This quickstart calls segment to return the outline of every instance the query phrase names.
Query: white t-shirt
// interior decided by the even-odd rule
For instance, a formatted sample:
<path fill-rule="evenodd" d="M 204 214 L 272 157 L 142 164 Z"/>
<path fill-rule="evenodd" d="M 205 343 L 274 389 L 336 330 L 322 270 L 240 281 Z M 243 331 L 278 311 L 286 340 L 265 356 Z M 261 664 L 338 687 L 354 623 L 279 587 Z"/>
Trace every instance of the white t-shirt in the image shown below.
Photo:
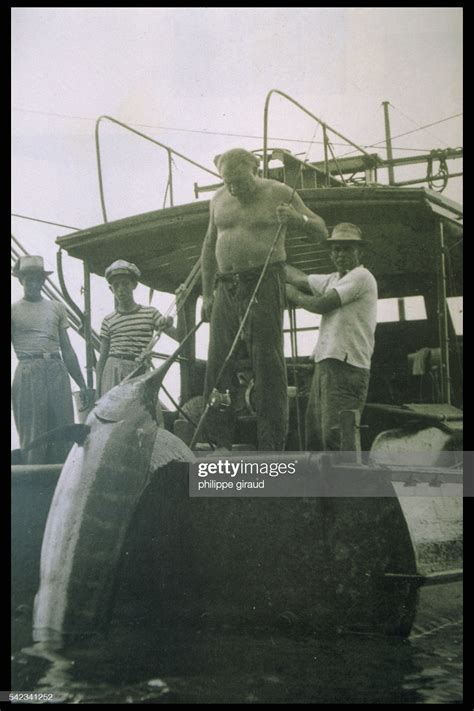
<path fill-rule="evenodd" d="M 378 291 L 375 277 L 364 267 L 360 264 L 340 278 L 338 272 L 330 274 L 308 276 L 309 285 L 315 296 L 323 296 L 333 289 L 337 291 L 342 302 L 342 306 L 322 315 L 321 320 L 319 338 L 313 354 L 315 363 L 331 357 L 361 368 L 369 369 L 374 346 L 374 337 L 376 324 Z"/>
<path fill-rule="evenodd" d="M 41 300 L 33 302 L 22 299 L 11 306 L 11 319 L 12 341 L 16 355 L 26 354 L 55 353 L 60 352 L 60 344 L 59 333 L 60 329 L 67 329 L 69 325 L 65 306 L 57 302 L 42 298 Z"/>

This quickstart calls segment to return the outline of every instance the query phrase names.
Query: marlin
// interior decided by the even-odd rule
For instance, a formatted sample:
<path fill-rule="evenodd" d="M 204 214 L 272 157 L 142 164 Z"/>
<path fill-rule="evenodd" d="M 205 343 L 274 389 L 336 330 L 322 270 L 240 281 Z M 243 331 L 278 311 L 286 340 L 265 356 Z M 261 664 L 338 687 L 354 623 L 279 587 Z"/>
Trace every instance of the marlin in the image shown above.
<path fill-rule="evenodd" d="M 126 534 L 134 512 L 147 487 L 164 467 L 172 462 L 191 462 L 195 459 L 191 450 L 179 438 L 162 428 L 158 402 L 158 393 L 165 374 L 199 324 L 186 337 L 172 356 L 158 369 L 115 386 L 97 402 L 84 423 L 63 467 L 51 504 L 42 545 L 40 571 L 40 586 L 35 598 L 33 621 L 33 641 L 62 645 L 67 638 L 105 631 L 111 616 L 117 571 Z"/>

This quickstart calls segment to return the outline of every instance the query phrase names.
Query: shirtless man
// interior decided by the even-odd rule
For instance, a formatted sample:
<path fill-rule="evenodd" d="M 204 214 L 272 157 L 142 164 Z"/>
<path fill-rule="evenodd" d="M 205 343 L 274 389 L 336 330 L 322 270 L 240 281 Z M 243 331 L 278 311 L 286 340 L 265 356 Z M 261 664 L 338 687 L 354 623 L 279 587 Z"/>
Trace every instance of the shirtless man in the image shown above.
<path fill-rule="evenodd" d="M 328 234 L 324 221 L 306 207 L 299 196 L 288 186 L 277 181 L 258 177 L 258 158 L 244 149 L 234 149 L 216 157 L 215 162 L 225 184 L 215 195 L 210 204 L 210 220 L 201 255 L 203 290 L 203 319 L 210 322 L 210 340 L 205 385 L 206 402 L 214 389 L 223 394 L 229 391 L 231 401 L 236 390 L 235 361 L 244 354 L 250 359 L 255 382 L 254 391 L 257 416 L 258 446 L 260 450 L 283 450 L 287 431 L 287 385 L 283 346 L 282 320 L 285 303 L 285 238 L 288 225 L 315 239 L 325 239 Z M 210 407 L 206 422 L 208 438 L 219 448 L 231 449 L 235 416 L 232 405 L 226 408 Z M 281 229 L 266 272 L 243 330 L 239 347 L 216 385 L 216 379 L 230 349 L 280 225 Z"/>

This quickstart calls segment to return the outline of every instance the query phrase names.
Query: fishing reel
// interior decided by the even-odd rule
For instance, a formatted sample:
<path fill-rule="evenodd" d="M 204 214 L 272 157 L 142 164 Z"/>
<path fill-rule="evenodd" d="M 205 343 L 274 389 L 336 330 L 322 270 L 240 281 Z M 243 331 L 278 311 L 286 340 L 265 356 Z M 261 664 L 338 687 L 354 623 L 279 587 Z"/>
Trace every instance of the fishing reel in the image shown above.
<path fill-rule="evenodd" d="M 256 415 L 256 410 L 254 404 L 254 380 L 252 376 L 244 372 L 238 372 L 237 377 L 239 386 L 232 398 L 228 389 L 223 393 L 214 388 L 211 394 L 210 401 L 210 407 L 219 411 L 223 412 L 227 411 L 232 404 L 236 413 L 240 415 Z"/>
<path fill-rule="evenodd" d="M 255 391 L 255 384 L 253 371 L 250 362 L 248 358 L 241 358 L 236 361 L 233 377 L 232 390 L 232 396 L 228 388 L 222 393 L 216 388 L 212 391 L 209 406 L 222 412 L 226 411 L 231 405 L 236 414 L 242 416 L 256 415 Z"/>
<path fill-rule="evenodd" d="M 214 388 L 211 394 L 209 403 L 211 408 L 224 412 L 229 408 L 231 404 L 231 400 L 230 393 L 228 389 L 223 393 Z"/>

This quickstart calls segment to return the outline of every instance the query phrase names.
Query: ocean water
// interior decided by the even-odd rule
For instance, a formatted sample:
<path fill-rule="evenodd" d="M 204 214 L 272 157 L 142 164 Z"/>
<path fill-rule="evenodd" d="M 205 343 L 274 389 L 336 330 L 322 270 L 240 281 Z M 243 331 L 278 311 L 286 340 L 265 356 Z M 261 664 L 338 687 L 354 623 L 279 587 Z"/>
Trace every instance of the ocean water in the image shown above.
<path fill-rule="evenodd" d="M 440 619 L 430 628 L 415 627 L 409 639 L 345 633 L 327 636 L 303 635 L 292 628 L 292 619 L 282 620 L 279 628 L 245 631 L 229 628 L 162 629 L 147 619 L 138 620 L 125 616 L 114 621 L 107 639 L 81 643 L 60 651 L 53 651 L 40 645 L 19 646 L 28 639 L 29 631 L 25 628 L 17 638 L 12 657 L 12 690 L 52 694 L 51 703 L 190 703 L 239 703 L 450 704 L 462 703 L 462 619 L 453 617 Z"/>

